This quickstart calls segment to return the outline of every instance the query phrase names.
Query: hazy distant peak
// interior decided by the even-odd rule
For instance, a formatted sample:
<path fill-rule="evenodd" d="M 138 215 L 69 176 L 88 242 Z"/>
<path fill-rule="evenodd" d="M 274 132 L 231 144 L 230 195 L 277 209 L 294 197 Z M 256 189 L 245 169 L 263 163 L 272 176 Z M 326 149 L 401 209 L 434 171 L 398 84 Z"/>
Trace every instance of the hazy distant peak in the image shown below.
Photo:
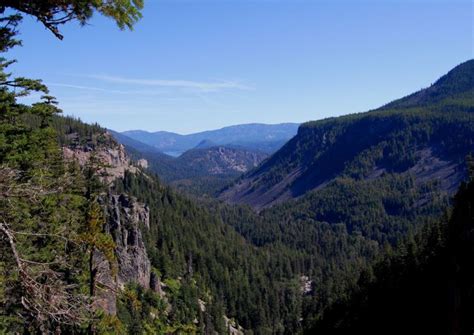
<path fill-rule="evenodd" d="M 142 142 L 163 152 L 182 153 L 198 146 L 204 145 L 208 146 L 211 142 L 215 145 L 228 145 L 239 146 L 250 149 L 259 150 L 264 152 L 271 153 L 280 148 L 283 144 L 296 135 L 299 125 L 298 123 L 267 124 L 257 123 L 234 125 L 214 130 L 210 130 L 191 134 L 183 135 L 171 132 L 163 131 L 151 132 L 139 130 L 132 130 L 121 133 L 137 141 Z M 201 144 L 202 141 L 209 141 L 205 142 Z"/>

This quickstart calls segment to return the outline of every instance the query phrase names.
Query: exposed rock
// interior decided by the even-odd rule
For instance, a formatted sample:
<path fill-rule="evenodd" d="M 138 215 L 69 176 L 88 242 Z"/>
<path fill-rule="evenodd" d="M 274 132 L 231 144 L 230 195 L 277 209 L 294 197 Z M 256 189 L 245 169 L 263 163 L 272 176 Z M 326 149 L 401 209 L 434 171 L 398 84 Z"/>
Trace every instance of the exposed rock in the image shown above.
<path fill-rule="evenodd" d="M 222 191 L 219 198 L 229 203 L 248 204 L 258 211 L 300 196 L 305 194 L 294 193 L 294 190 L 304 184 L 306 188 L 313 190 L 318 190 L 327 186 L 334 178 L 323 179 L 314 181 L 310 172 L 304 170 L 308 167 L 296 166 L 289 170 L 282 179 L 270 184 L 265 182 L 266 172 L 263 168 L 255 173 L 247 175 L 237 181 L 230 187 Z M 466 171 L 464 164 L 441 157 L 436 151 L 434 147 L 428 146 L 414 150 L 414 155 L 418 158 L 416 164 L 403 172 L 412 174 L 417 185 L 420 186 L 428 182 L 439 181 L 439 190 L 451 195 L 456 191 L 460 183 L 466 177 Z M 366 180 L 373 180 L 382 176 L 387 172 L 387 168 L 383 166 L 375 166 L 373 170 L 366 176 Z"/>
<path fill-rule="evenodd" d="M 127 155 L 122 144 L 117 144 L 112 147 L 106 147 L 92 148 L 86 145 L 69 147 L 63 147 L 63 155 L 66 160 L 76 160 L 80 166 L 86 166 L 93 154 L 99 163 L 105 167 L 99 169 L 99 174 L 108 184 L 117 178 L 123 178 L 126 171 L 137 172 L 137 167 L 132 165 L 130 160 Z M 143 161 L 141 164 L 145 164 Z"/>
<path fill-rule="evenodd" d="M 218 198 L 232 204 L 244 203 L 252 206 L 257 211 L 288 200 L 292 198 L 292 196 L 289 185 L 302 175 L 302 168 L 296 168 L 289 172 L 284 178 L 267 189 L 259 186 L 260 180 L 259 178 L 243 178 L 239 180 L 231 187 L 222 191 Z"/>
<path fill-rule="evenodd" d="M 111 315 L 115 315 L 117 311 L 116 302 L 117 282 L 115 276 L 113 276 L 113 271 L 112 267 L 117 265 L 116 264 L 112 264 L 105 258 L 103 254 L 99 252 L 95 252 L 93 257 L 93 261 L 95 265 L 97 272 L 95 280 L 98 284 L 96 288 L 96 296 L 94 300 L 94 304 L 99 308 L 105 311 Z"/>
<path fill-rule="evenodd" d="M 198 300 L 198 304 L 201 312 L 205 312 L 206 310 L 206 304 L 203 300 L 199 299 Z"/>
<path fill-rule="evenodd" d="M 143 241 L 142 228 L 149 229 L 150 225 L 150 215 L 148 206 L 125 194 L 111 194 L 101 199 L 107 218 L 104 230 L 111 235 L 115 244 L 115 260 L 112 265 L 101 252 L 96 252 L 93 257 L 94 266 L 97 270 L 96 279 L 97 286 L 95 304 L 110 314 L 116 314 L 116 301 L 117 291 L 124 288 L 127 283 L 134 282 L 145 288 L 151 288 L 163 295 L 162 285 L 158 277 L 151 272 L 151 264 Z M 68 147 L 63 147 L 63 155 L 66 160 L 75 160 L 82 168 L 89 163 L 91 158 L 95 157 L 100 164 L 104 166 L 98 173 L 106 183 L 110 184 L 113 180 L 124 177 L 125 171 L 137 172 L 137 167 L 132 165 L 125 151 L 124 146 L 111 141 L 106 145 L 72 145 Z M 149 163 L 145 160 L 139 160 L 138 165 L 144 167 Z M 110 133 L 103 135 L 110 138 Z"/>
<path fill-rule="evenodd" d="M 243 328 L 236 323 L 233 319 L 229 319 L 228 317 L 224 315 L 224 321 L 229 334 L 232 335 L 244 335 L 244 333 Z"/>
<path fill-rule="evenodd" d="M 109 205 L 109 219 L 106 228 L 113 238 L 116 245 L 115 252 L 118 265 L 117 283 L 121 289 L 127 282 L 135 282 L 146 288 L 150 287 L 151 266 L 148 258 L 140 227 L 140 223 L 149 227 L 149 212 L 147 206 L 139 203 L 133 199 L 123 194 L 119 195 L 111 195 Z"/>
<path fill-rule="evenodd" d="M 150 289 L 151 289 L 160 295 L 161 298 L 165 298 L 165 294 L 164 289 L 166 285 L 162 282 L 161 281 L 158 275 L 153 272 L 151 272 L 150 279 Z"/>
<path fill-rule="evenodd" d="M 305 295 L 311 293 L 312 291 L 312 286 L 313 282 L 308 276 L 304 275 L 300 277 L 300 288 L 301 292 Z"/>
<path fill-rule="evenodd" d="M 440 189 L 450 194 L 454 194 L 458 188 L 459 185 L 466 176 L 466 169 L 464 164 L 447 160 L 436 156 L 434 148 L 428 147 L 416 152 L 417 157 L 419 158 L 416 164 L 408 170 L 410 173 L 414 174 L 415 178 L 417 184 L 423 184 L 430 181 L 438 181 L 440 184 Z"/>
<path fill-rule="evenodd" d="M 246 172 L 258 166 L 264 159 L 268 157 L 268 154 L 262 152 L 249 150 L 241 148 L 237 148 L 221 146 L 216 146 L 208 148 L 189 150 L 174 161 L 179 166 L 186 166 L 190 171 L 194 171 L 198 175 L 212 175 L 233 174 Z"/>
<path fill-rule="evenodd" d="M 137 165 L 145 169 L 148 168 L 149 164 L 147 160 L 142 158 L 143 159 L 140 159 L 137 161 Z"/>
<path fill-rule="evenodd" d="M 111 235 L 115 243 L 115 260 L 114 264 L 110 264 L 101 253 L 94 254 L 94 261 L 97 272 L 97 280 L 99 287 L 97 294 L 96 304 L 113 316 L 116 312 L 116 295 L 118 290 L 123 289 L 126 284 L 130 282 L 135 282 L 145 288 L 151 288 L 161 293 L 161 285 L 157 277 L 152 275 L 150 261 L 147 254 L 141 230 L 141 226 L 149 227 L 149 210 L 147 206 L 124 194 L 119 195 L 109 195 L 107 202 L 103 204 L 107 209 L 107 221 L 105 227 L 105 231 Z"/>

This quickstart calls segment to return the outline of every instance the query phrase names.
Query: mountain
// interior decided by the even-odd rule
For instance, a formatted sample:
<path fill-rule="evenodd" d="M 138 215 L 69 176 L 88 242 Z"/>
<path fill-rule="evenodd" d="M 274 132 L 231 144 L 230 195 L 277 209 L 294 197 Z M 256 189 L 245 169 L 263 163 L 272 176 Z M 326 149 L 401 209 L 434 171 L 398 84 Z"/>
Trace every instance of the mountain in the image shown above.
<path fill-rule="evenodd" d="M 97 125 L 88 125 L 72 118 L 54 115 L 55 110 L 37 104 L 30 107 L 15 103 L 14 93 L 5 93 L 0 146 L 1 213 L 0 230 L 0 334 L 49 332 L 68 334 L 164 334 L 298 334 L 304 331 L 341 329 L 366 329 L 364 325 L 374 326 L 372 310 L 377 317 L 376 324 L 394 330 L 388 319 L 400 326 L 418 315 L 419 296 L 426 298 L 427 314 L 441 323 L 452 317 L 437 308 L 444 296 L 453 303 L 453 326 L 463 325 L 458 320 L 470 321 L 472 282 L 468 266 L 472 260 L 472 184 L 460 188 L 453 212 L 449 211 L 449 194 L 465 173 L 464 154 L 473 150 L 472 101 L 461 91 L 450 97 L 419 107 L 384 110 L 304 124 L 294 138 L 277 153 L 241 178 L 246 180 L 266 167 L 270 173 L 261 183 L 281 183 L 297 167 L 295 193 L 298 198 L 278 201 L 257 213 L 247 206 L 231 205 L 212 199 L 192 199 L 162 183 L 146 166 L 147 162 L 128 156 L 142 153 L 119 144 L 109 132 Z M 178 159 L 151 152 L 144 154 L 166 163 L 170 173 L 177 169 L 173 162 L 180 160 L 208 174 L 223 166 L 229 171 L 256 164 L 256 153 L 233 152 L 236 148 L 216 147 L 193 149 Z M 444 213 L 454 225 L 448 226 L 451 235 L 445 236 L 443 225 L 436 225 Z M 443 280 L 449 276 L 447 296 Z M 248 193 L 260 190 L 257 184 Z"/>
<path fill-rule="evenodd" d="M 242 335 L 244 329 L 262 334 L 275 325 L 282 329 L 296 329 L 300 316 L 297 308 L 287 307 L 290 302 L 298 302 L 303 297 L 298 284 L 300 273 L 287 265 L 301 263 L 293 253 L 280 249 L 271 257 L 283 262 L 270 262 L 267 250 L 260 249 L 240 235 L 227 220 L 239 221 L 239 216 L 220 207 L 209 207 L 199 204 L 164 185 L 153 175 L 131 160 L 123 146 L 116 142 L 109 132 L 97 125 L 88 125 L 72 118 L 36 113 L 34 109 L 12 104 L 2 124 L 4 140 L 0 144 L 1 207 L 0 238 L 0 334 L 35 333 L 40 328 L 42 333 L 83 334 L 89 328 L 98 334 L 189 333 Z M 249 212 L 251 221 L 258 219 Z"/>
<path fill-rule="evenodd" d="M 440 191 L 452 194 L 466 174 L 464 163 L 465 156 L 474 150 L 474 102 L 473 59 L 458 66 L 441 78 L 431 87 L 391 103 L 377 110 L 356 114 L 306 123 L 300 126 L 297 135 L 256 169 L 247 173 L 220 194 L 220 198 L 230 203 L 248 204 L 259 210 L 295 198 L 301 197 L 309 192 L 323 189 L 340 178 L 351 178 L 355 180 L 374 180 L 388 174 L 406 174 L 412 176 L 419 188 L 431 181 L 438 181 Z"/>
<path fill-rule="evenodd" d="M 470 334 L 474 328 L 474 276 L 470 268 L 471 261 L 474 256 L 474 237 L 472 233 L 474 226 L 474 190 L 473 169 L 470 182 L 462 184 L 454 198 L 454 205 L 450 214 L 422 231 L 414 237 L 405 239 L 403 246 L 398 251 L 386 253 L 385 257 L 366 269 L 358 282 L 343 299 L 337 300 L 324 312 L 323 316 L 306 329 L 305 334 L 380 334 L 380 330 L 384 328 L 384 334 Z"/>
<path fill-rule="evenodd" d="M 184 152 L 197 146 L 203 141 L 209 141 L 219 145 L 226 145 L 240 146 L 247 149 L 258 150 L 271 153 L 277 150 L 287 141 L 296 134 L 299 124 L 293 123 L 287 123 L 270 125 L 253 123 L 255 124 L 249 124 L 230 126 L 215 130 L 207 131 L 186 135 L 182 135 L 165 131 L 151 132 L 136 130 L 126 131 L 121 134 L 154 147 L 163 152 L 174 156 L 178 156 Z"/>
<path fill-rule="evenodd" d="M 109 129 L 108 131 L 118 142 L 131 149 L 134 150 L 141 152 L 148 153 L 161 153 L 157 148 L 136 140 L 128 136 L 124 135 L 119 132 L 114 131 Z"/>
<path fill-rule="evenodd" d="M 438 103 L 444 100 L 446 104 L 449 104 L 450 99 L 457 98 L 464 99 L 472 102 L 474 95 L 474 60 L 469 60 L 456 67 L 443 76 L 434 84 L 428 88 L 419 91 L 408 96 L 394 101 L 382 107 L 381 109 L 389 109 L 398 108 L 417 107 L 429 105 L 434 103 Z"/>
<path fill-rule="evenodd" d="M 194 149 L 206 149 L 217 146 L 216 143 L 213 142 L 209 140 L 202 140 L 198 145 L 193 148 Z"/>
<path fill-rule="evenodd" d="M 136 160 L 146 160 L 148 169 L 155 173 L 165 182 L 176 187 L 181 190 L 197 195 L 213 195 L 240 175 L 258 166 L 262 161 L 268 157 L 266 153 L 254 150 L 250 150 L 240 147 L 215 146 L 212 142 L 206 140 L 201 142 L 197 147 L 187 151 L 178 157 L 172 157 L 161 153 L 143 152 L 125 146 L 130 155 Z"/>
<path fill-rule="evenodd" d="M 268 156 L 266 153 L 238 148 L 227 147 L 223 146 L 213 146 L 206 148 L 198 148 L 187 151 L 175 160 L 178 166 L 187 166 L 192 171 L 195 171 L 194 176 L 232 174 L 240 174 L 249 171 L 257 166 Z M 194 173 L 190 172 L 189 177 Z"/>
<path fill-rule="evenodd" d="M 115 139 L 124 146 L 131 157 L 137 161 L 143 160 L 149 169 L 155 173 L 164 181 L 182 190 L 197 194 L 213 194 L 229 184 L 241 174 L 258 166 L 269 155 L 264 151 L 251 149 L 238 145 L 218 145 L 209 140 L 203 140 L 195 147 L 185 152 L 178 157 L 167 155 L 161 152 L 156 148 L 114 131 L 107 130 Z"/>

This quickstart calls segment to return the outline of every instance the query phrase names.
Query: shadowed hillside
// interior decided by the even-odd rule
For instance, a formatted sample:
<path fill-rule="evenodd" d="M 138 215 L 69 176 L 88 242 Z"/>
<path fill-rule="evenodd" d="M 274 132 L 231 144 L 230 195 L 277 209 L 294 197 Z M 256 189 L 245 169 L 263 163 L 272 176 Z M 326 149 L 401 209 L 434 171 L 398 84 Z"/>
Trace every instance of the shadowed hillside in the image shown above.
<path fill-rule="evenodd" d="M 420 187 L 426 182 L 432 180 L 440 180 L 439 190 L 452 195 L 466 173 L 462 163 L 465 156 L 474 149 L 474 115 L 472 111 L 474 100 L 471 93 L 474 86 L 472 75 L 474 61 L 468 61 L 455 68 L 429 88 L 395 102 L 375 111 L 310 122 L 299 127 L 298 134 L 276 153 L 255 170 L 249 172 L 220 194 L 220 198 L 231 203 L 241 203 L 250 205 L 257 209 L 265 208 L 286 200 L 302 196 L 310 191 L 323 188 L 339 177 L 372 180 L 387 174 L 408 174 L 414 177 Z"/>

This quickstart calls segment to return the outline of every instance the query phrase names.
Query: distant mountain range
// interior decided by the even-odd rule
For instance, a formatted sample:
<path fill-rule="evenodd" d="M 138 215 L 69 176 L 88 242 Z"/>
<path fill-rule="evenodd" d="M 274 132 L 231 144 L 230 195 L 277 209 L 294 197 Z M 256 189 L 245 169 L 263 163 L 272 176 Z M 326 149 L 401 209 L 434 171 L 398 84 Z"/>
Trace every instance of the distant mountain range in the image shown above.
<path fill-rule="evenodd" d="M 470 60 L 456 67 L 430 87 L 388 104 L 374 111 L 305 123 L 300 128 L 297 135 L 256 169 L 245 174 L 230 187 L 223 191 L 219 197 L 231 203 L 247 204 L 260 209 L 330 187 L 336 188 L 336 184 L 345 177 L 355 182 L 381 180 L 391 177 L 412 180 L 416 192 L 422 192 L 422 188 L 435 187 L 438 191 L 450 194 L 456 190 L 461 180 L 466 177 L 465 156 L 474 151 L 474 60 Z M 420 197 L 417 204 L 425 203 L 427 195 Z"/>
<path fill-rule="evenodd" d="M 133 140 L 138 141 L 138 143 L 133 143 L 124 138 L 116 138 L 120 141 L 128 141 L 128 145 L 138 150 L 143 151 L 136 146 L 140 143 L 147 145 L 171 156 L 178 156 L 186 151 L 202 145 L 210 147 L 209 142 L 214 146 L 223 145 L 261 151 L 267 153 L 272 153 L 277 150 L 296 134 L 299 124 L 295 123 L 269 124 L 262 124 L 254 123 L 225 127 L 220 129 L 207 131 L 186 135 L 163 131 L 151 132 L 140 130 L 132 130 L 119 133 Z M 148 152 L 151 150 L 145 148 Z"/>
<path fill-rule="evenodd" d="M 134 139 L 119 132 L 115 131 L 109 129 L 108 132 L 112 134 L 115 139 L 120 143 L 127 147 L 128 149 L 132 149 L 143 153 L 161 153 L 161 151 L 156 148 L 152 146 Z"/>
<path fill-rule="evenodd" d="M 158 175 L 162 180 L 183 190 L 198 194 L 214 194 L 226 185 L 230 184 L 235 178 L 248 171 L 257 167 L 270 154 L 254 148 L 248 148 L 233 144 L 219 145 L 209 140 L 203 140 L 193 148 L 188 150 L 177 157 L 165 154 L 156 148 L 131 138 L 119 132 L 107 130 L 115 139 L 124 146 L 128 153 L 136 160 L 146 159 L 149 169 Z"/>
<path fill-rule="evenodd" d="M 179 180 L 213 176 L 231 178 L 230 180 L 258 166 L 264 159 L 268 157 L 268 154 L 258 151 L 222 146 L 215 146 L 198 148 L 189 150 L 178 157 L 172 157 L 161 153 L 145 152 L 141 152 L 129 148 L 125 145 L 127 151 L 131 154 L 134 159 L 146 159 L 151 170 L 159 175 L 161 179 L 167 182 L 173 182 Z"/>

